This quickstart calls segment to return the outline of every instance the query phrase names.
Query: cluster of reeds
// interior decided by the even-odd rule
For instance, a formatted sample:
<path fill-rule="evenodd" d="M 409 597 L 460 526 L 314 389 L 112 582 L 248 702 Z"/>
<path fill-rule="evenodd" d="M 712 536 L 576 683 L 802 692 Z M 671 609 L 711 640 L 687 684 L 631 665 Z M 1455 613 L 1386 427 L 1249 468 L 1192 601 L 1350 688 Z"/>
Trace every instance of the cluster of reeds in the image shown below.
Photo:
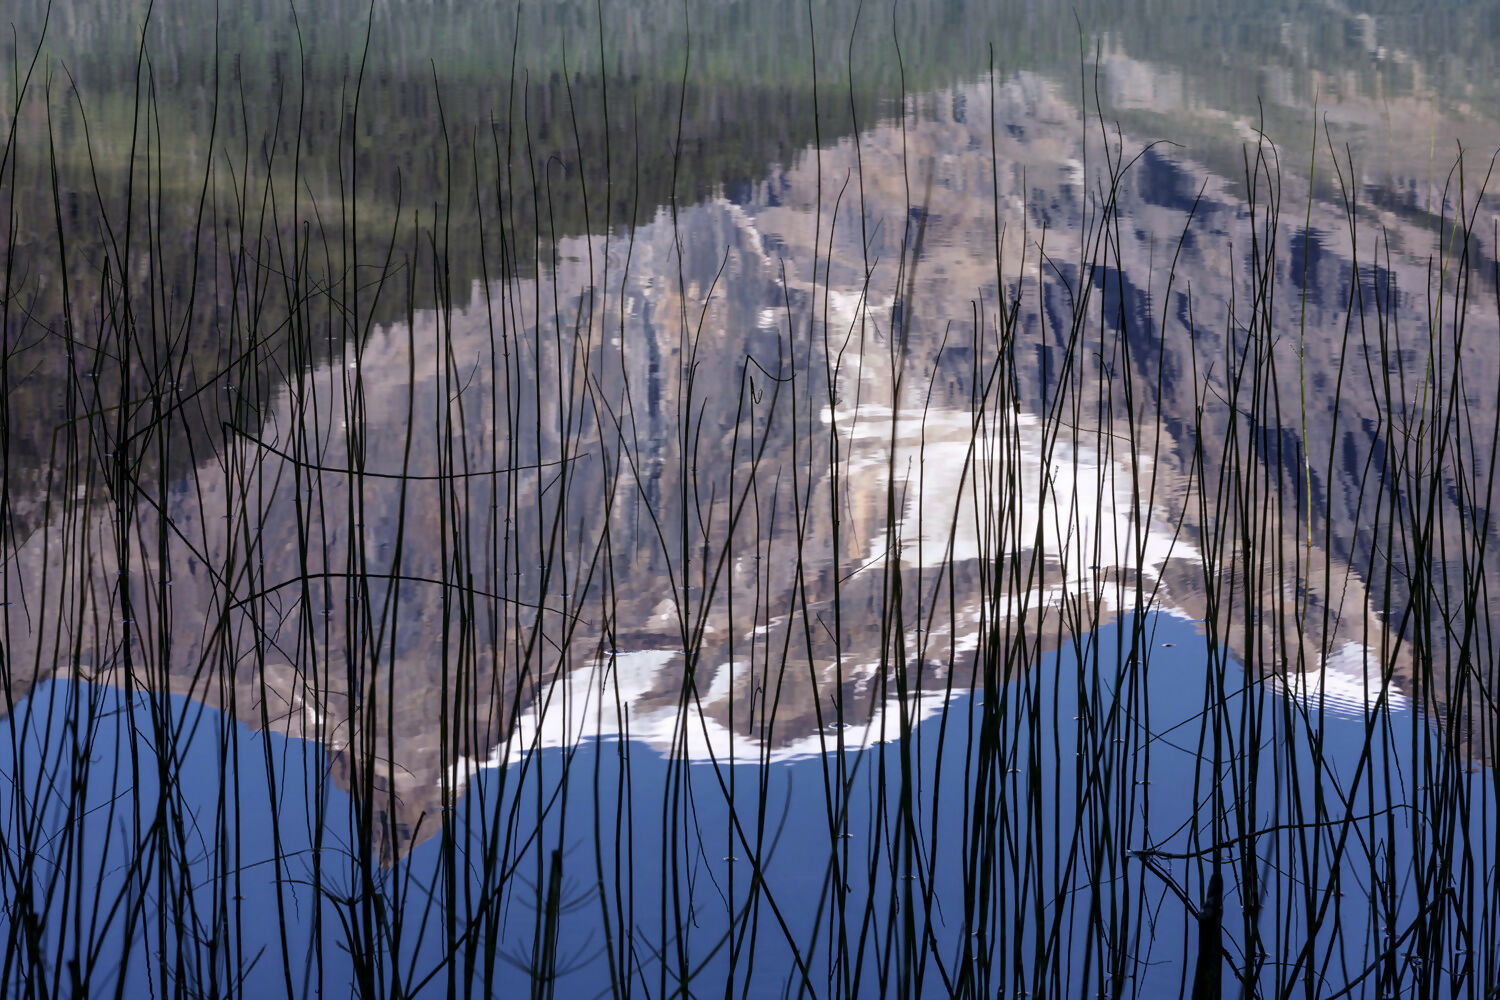
<path fill-rule="evenodd" d="M 1005 225 L 993 70 L 986 170 L 994 181 L 992 271 L 965 308 L 936 298 L 925 276 L 940 166 L 907 156 L 910 98 L 883 134 L 901 143 L 900 214 L 882 215 L 862 136 L 819 138 L 806 158 L 810 259 L 710 242 L 688 203 L 634 204 L 626 226 L 612 216 L 625 134 L 574 147 L 575 167 L 536 154 L 524 65 L 511 52 L 506 105 L 479 136 L 431 91 L 441 187 L 433 204 L 373 204 L 358 172 L 368 153 L 357 70 L 343 95 L 333 191 L 302 176 L 302 94 L 294 72 L 270 117 L 221 99 L 207 156 L 187 185 L 142 46 L 128 151 L 108 163 L 87 137 L 88 114 L 37 46 L 17 53 L 0 180 L 5 216 L 0 444 L 5 620 L 0 855 L 4 992 L 29 996 L 710 994 L 1037 996 L 1487 995 L 1499 985 L 1491 523 L 1495 463 L 1494 330 L 1472 304 L 1497 300 L 1493 247 L 1477 229 L 1485 190 L 1458 166 L 1430 220 L 1440 245 L 1425 288 L 1397 288 L 1392 246 L 1366 224 L 1348 170 L 1330 149 L 1352 260 L 1337 354 L 1308 334 L 1309 251 L 1301 250 L 1303 297 L 1287 300 L 1287 233 L 1309 239 L 1315 195 L 1287 211 L 1274 145 L 1247 148 L 1240 207 L 1222 233 L 1193 206 L 1157 264 L 1148 317 L 1130 306 L 1132 148 L 1099 111 L 1086 121 L 1076 225 Z M 1225 289 L 1182 288 L 1175 263 L 1189 245 L 1218 240 L 1235 263 Z M 1353 658 L 1365 685 L 1357 721 L 1338 723 L 1324 700 L 1330 661 Z M 548 125 L 578 138 L 632 96 L 622 81 Z M 1427 295 L 1422 329 L 1403 329 L 1398 296 Z M 82 145 L 59 146 L 53 115 L 84 122 Z M 479 250 L 461 261 L 450 237 L 459 216 Z M 775 309 L 733 282 L 775 287 Z"/>

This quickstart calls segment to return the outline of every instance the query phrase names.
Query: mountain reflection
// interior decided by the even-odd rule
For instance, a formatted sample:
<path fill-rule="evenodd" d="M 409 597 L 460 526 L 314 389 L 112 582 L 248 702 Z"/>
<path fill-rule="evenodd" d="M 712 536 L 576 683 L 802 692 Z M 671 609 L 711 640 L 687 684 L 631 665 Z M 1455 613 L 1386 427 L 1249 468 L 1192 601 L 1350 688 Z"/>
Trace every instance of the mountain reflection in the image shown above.
<path fill-rule="evenodd" d="M 1388 465 L 1418 432 L 1423 394 L 1454 382 L 1478 442 L 1495 420 L 1495 314 L 1477 296 L 1432 302 L 1428 288 L 1494 265 L 1493 247 L 1476 240 L 1453 271 L 1433 278 L 1429 261 L 1454 258 L 1446 233 L 1386 212 L 1365 214 L 1352 251 L 1346 209 L 1290 174 L 1228 177 L 1140 137 L 1098 134 L 1052 84 L 1026 74 L 910 99 L 905 115 L 771 169 L 762 180 L 607 236 L 561 238 L 539 277 L 473 285 L 454 309 L 421 311 L 287 377 L 258 426 L 232 426 L 228 451 L 114 517 L 81 504 L 64 505 L 7 560 L 7 668 L 14 698 L 53 672 L 188 694 L 247 722 L 323 743 L 341 779 L 376 804 L 387 858 L 427 836 L 474 769 L 588 738 L 629 738 L 668 755 L 773 761 L 899 738 L 954 691 L 984 687 L 986 668 L 1018 673 L 1115 617 L 1154 606 L 1194 619 L 1250 674 L 1268 674 L 1315 709 L 1362 711 L 1378 699 L 1451 708 L 1462 695 L 1418 679 L 1405 612 L 1445 600 L 1441 577 L 1418 578 L 1391 548 L 1405 470 Z M 1427 344 L 1382 350 L 1374 324 L 1424 331 L 1433 317 L 1470 330 L 1459 355 L 1434 358 L 1427 379 L 1390 391 L 1387 377 L 1422 378 Z M 1431 523 L 1474 539 L 1472 511 L 1490 496 L 1433 511 Z M 1235 386 L 1248 365 L 1279 398 L 1279 410 Z M 1105 163 L 1132 158 L 1108 219 Z M 1273 222 L 1285 236 L 1256 264 L 1250 252 Z M 1224 442 L 1244 442 L 1239 466 L 1224 459 Z"/>

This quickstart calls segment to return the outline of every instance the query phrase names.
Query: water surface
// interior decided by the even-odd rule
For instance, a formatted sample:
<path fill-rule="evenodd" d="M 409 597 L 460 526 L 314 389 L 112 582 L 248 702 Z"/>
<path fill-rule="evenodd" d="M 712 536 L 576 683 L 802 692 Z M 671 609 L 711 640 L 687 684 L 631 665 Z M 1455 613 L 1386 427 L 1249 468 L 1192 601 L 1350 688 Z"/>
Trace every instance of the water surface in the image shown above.
<path fill-rule="evenodd" d="M 77 2 L 53 10 L 38 71 L 11 117 L 5 372 L 6 979 L 86 992 L 487 993 L 534 985 L 571 992 L 1186 994 L 1205 948 L 1226 989 L 1413 992 L 1493 984 L 1493 642 L 1488 631 L 1497 371 L 1494 238 L 1482 186 L 1495 138 L 1481 14 L 1181 8 L 1044 10 L 722 4 L 698 13 L 645 4 L 498 13 L 405 7 L 235 10 L 213 27 L 192 9 L 156 6 L 141 39 L 99 30 L 103 13 Z M 41 30 L 40 8 L 18 15 L 21 72 Z M 1221 954 L 1208 922 L 1213 874 L 1223 883 Z"/>

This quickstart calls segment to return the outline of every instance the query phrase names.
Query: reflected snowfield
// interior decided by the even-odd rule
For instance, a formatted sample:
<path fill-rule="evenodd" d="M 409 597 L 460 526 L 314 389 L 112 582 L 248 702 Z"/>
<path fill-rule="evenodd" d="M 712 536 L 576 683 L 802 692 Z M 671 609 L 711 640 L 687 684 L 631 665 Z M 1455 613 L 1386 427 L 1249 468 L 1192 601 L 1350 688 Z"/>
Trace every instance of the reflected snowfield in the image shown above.
<path fill-rule="evenodd" d="M 480 771 L 460 801 L 452 836 L 462 856 L 481 858 L 502 838 L 514 880 L 546 879 L 552 843 L 561 846 L 566 915 L 559 925 L 559 991 L 609 991 L 611 917 L 623 897 L 638 933 L 616 971 L 642 988 L 715 994 L 729 981 L 755 994 L 804 988 L 792 951 L 801 952 L 814 996 L 841 974 L 821 948 L 836 871 L 850 884 L 839 900 L 846 932 L 856 936 L 909 877 L 933 955 L 912 995 L 947 996 L 964 963 L 985 964 L 1004 983 L 1013 949 L 1032 953 L 1039 924 L 1061 919 L 1085 938 L 1092 869 L 1046 849 L 995 912 L 965 913 L 963 887 L 984 865 L 983 854 L 1014 835 L 1044 844 L 1076 836 L 1079 803 L 1116 810 L 1118 848 L 1153 854 L 1104 872 L 1103 897 L 1118 906 L 1137 893 L 1153 911 L 1153 934 L 1139 943 L 1130 988 L 1141 995 L 1175 994 L 1185 961 L 1188 917 L 1165 878 L 1197 899 L 1212 858 L 1183 859 L 1189 828 L 1213 821 L 1205 811 L 1216 767 L 1197 740 L 1207 660 L 1200 631 L 1184 619 L 1156 614 L 1141 625 L 1108 626 L 1094 638 L 1089 663 L 1110 665 L 1141 640 L 1151 645 L 1136 716 L 1118 726 L 1120 744 L 1151 755 L 1150 781 L 1091 781 L 1088 768 L 1129 770 L 1126 754 L 1068 764 L 1093 742 L 1080 731 L 1080 707 L 1118 694 L 1102 681 L 1073 682 L 1090 672 L 1067 652 L 991 699 L 1017 768 L 989 779 L 986 801 L 974 799 L 984 704 L 972 694 L 930 699 L 906 739 L 887 742 L 857 726 L 843 732 L 846 789 L 831 816 L 826 781 L 836 771 L 817 742 L 778 751 L 773 765 L 691 750 L 692 764 L 665 755 L 656 724 L 643 718 L 637 740 L 547 728 L 502 771 Z M 235 857 L 238 931 L 231 955 L 261 956 L 242 985 L 250 994 L 282 990 L 282 937 L 289 939 L 293 984 L 339 996 L 355 986 L 344 939 L 358 928 L 359 846 L 347 795 L 315 780 L 323 752 L 314 744 L 227 724 L 218 713 L 179 697 L 130 699 L 113 690 L 55 681 L 40 688 L 6 723 L 5 772 L 27 788 L 69 772 L 71 741 L 55 739 L 73 699 L 94 699 L 90 753 L 124 762 L 138 754 L 148 777 L 160 752 L 142 719 L 163 712 L 188 734 L 172 750 L 174 812 L 190 819 L 183 870 L 133 872 L 134 845 L 119 819 L 123 811 L 155 808 L 156 784 L 132 784 L 129 770 L 90 785 L 79 850 L 99 876 L 97 897 L 54 901 L 87 912 L 139 878 L 151 893 L 157 877 L 196 884 L 197 922 L 134 932 L 125 993 L 160 992 L 155 963 L 177 934 L 190 935 L 226 903 L 213 886 L 226 852 Z M 447 959 L 438 935 L 408 935 L 388 970 L 423 996 L 526 988 L 538 919 L 520 892 L 502 924 L 490 979 Z M 446 877 L 443 843 L 430 839 L 378 877 L 416 922 Z M 1362 781 L 1375 797 L 1347 803 L 1383 851 L 1399 856 L 1413 850 L 1406 821 L 1385 824 L 1381 788 L 1412 788 L 1417 775 L 1388 759 Z M 1365 718 L 1331 711 L 1318 717 L 1323 768 L 1346 781 L 1361 765 Z M 1309 785 L 1300 795 L 1267 791 L 1253 818 L 1289 865 L 1303 846 L 1287 823 L 1313 803 Z M 756 907 L 762 910 L 754 971 L 730 971 L 729 956 Z M 1353 963 L 1365 934 L 1349 922 L 1370 907 L 1347 907 L 1332 958 Z M 1319 879 L 1364 894 L 1362 859 L 1337 876 L 1337 853 L 1330 853 Z M 889 855 L 890 834 L 907 822 L 906 808 L 922 832 L 915 855 Z M 1421 738 L 1407 712 L 1387 712 L 1384 738 L 1401 747 Z M 1280 882 L 1268 882 L 1260 920 L 1299 908 Z M 864 990 L 892 989 L 874 949 L 858 973 Z M 694 809 L 659 827 L 659 805 L 670 793 L 692 799 Z M 663 880 L 680 879 L 672 903 L 696 914 L 689 924 L 661 909 Z M 94 929 L 112 954 L 124 927 L 99 912 Z M 0 792 L 5 837 L 15 836 L 14 785 Z M 1056 956 L 1060 981 L 1079 984 L 1076 954 Z M 1492 804 L 1468 818 L 1475 835 L 1494 821 Z M 1281 715 L 1274 696 L 1245 694 L 1230 701 L 1259 697 L 1266 717 Z M 1105 802 L 1089 802 L 1079 789 L 1111 786 Z M 1278 749 L 1271 741 L 1260 749 L 1266 769 L 1277 767 Z M 1236 769 L 1249 766 L 1239 746 L 1221 751 Z M 1471 791 L 1480 803 L 1485 777 L 1474 771 Z M 1403 892 L 1400 917 L 1420 904 Z M 909 801 L 890 789 L 915 782 Z M 1030 820 L 985 821 L 1012 811 Z M 620 657 L 651 669 L 644 653 Z M 1234 953 L 1236 913 L 1225 927 Z M 1225 990 L 1240 986 L 1226 970 Z"/>
<path fill-rule="evenodd" d="M 1495 263 L 1492 235 L 1477 230 L 1457 266 L 1452 222 L 1406 204 L 1368 214 L 1288 169 L 1252 129 L 1248 179 L 1119 127 L 1099 133 L 1058 82 L 1019 71 L 906 98 L 889 116 L 630 229 L 537 241 L 537 271 L 458 283 L 467 296 L 312 351 L 248 358 L 272 384 L 260 408 L 222 411 L 225 442 L 131 479 L 129 496 L 67 482 L 5 546 L 5 705 L 0 710 L 0 892 L 33 954 L 98 957 L 90 993 L 503 995 L 535 985 L 571 995 L 1187 994 L 1202 943 L 1221 932 L 1224 990 L 1464 989 L 1480 978 L 1475 913 L 1494 893 L 1493 643 L 1488 630 L 1495 483 L 1482 474 L 1500 370 L 1493 305 L 1464 282 Z M 1204 119 L 1181 82 L 1111 50 L 1099 70 L 1128 104 Z M 189 421 L 181 399 L 240 392 L 223 369 L 155 388 L 163 422 Z M 1358 225 L 1381 226 L 1375 255 Z"/>

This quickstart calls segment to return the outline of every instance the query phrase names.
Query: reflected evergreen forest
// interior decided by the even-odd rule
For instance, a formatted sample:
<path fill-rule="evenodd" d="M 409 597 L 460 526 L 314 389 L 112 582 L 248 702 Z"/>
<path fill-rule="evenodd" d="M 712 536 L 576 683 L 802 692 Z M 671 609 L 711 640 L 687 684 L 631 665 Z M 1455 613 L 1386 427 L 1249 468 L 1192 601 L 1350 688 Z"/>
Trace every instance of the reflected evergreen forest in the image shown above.
<path fill-rule="evenodd" d="M 1486 5 L 1200 0 L 670 0 L 330 0 L 305 7 L 282 0 L 13 0 L 0 83 L 0 546 L 4 567 L 0 645 L 0 995 L 19 997 L 1493 997 L 1500 994 L 1497 635 L 1500 612 L 1500 236 L 1493 169 L 1500 138 L 1500 17 Z"/>

